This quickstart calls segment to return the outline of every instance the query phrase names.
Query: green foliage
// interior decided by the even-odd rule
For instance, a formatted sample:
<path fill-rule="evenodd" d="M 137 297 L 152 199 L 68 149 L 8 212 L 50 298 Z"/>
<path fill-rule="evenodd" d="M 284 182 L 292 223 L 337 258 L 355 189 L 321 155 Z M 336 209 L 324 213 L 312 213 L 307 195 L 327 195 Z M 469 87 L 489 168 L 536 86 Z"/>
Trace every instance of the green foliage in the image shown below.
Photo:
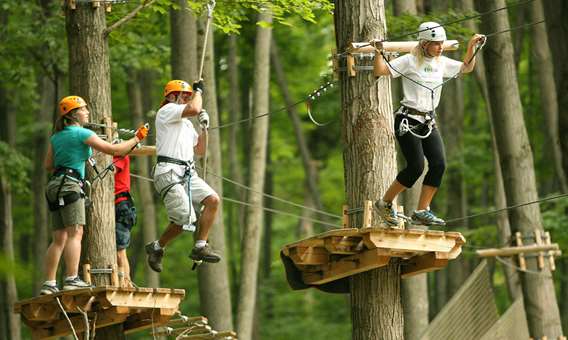
<path fill-rule="evenodd" d="M 17 150 L 5 143 L 0 141 L 0 178 L 9 179 L 10 184 L 14 192 L 17 193 L 29 194 L 29 177 L 28 173 L 31 166 L 30 160 L 24 156 Z"/>

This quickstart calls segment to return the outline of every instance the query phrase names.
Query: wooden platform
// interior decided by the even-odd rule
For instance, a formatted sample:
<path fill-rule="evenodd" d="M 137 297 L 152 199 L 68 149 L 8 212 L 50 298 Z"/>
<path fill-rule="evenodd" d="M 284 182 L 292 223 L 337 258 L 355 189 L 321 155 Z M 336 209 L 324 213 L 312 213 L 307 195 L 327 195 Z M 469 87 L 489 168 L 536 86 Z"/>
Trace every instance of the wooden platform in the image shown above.
<path fill-rule="evenodd" d="M 344 228 L 330 231 L 284 246 L 281 253 L 290 258 L 301 272 L 304 283 L 308 285 L 320 285 L 366 271 L 384 266 L 394 257 L 402 259 L 402 278 L 426 272 L 437 270 L 446 266 L 449 260 L 454 259 L 461 254 L 461 246 L 466 242 L 464 237 L 458 232 L 429 231 L 415 229 L 357 228 Z"/>
<path fill-rule="evenodd" d="M 184 298 L 186 292 L 182 289 L 150 288 L 122 288 L 110 286 L 64 291 L 51 295 L 45 295 L 17 302 L 14 307 L 14 311 L 21 314 L 23 322 L 31 328 L 34 339 L 49 339 L 72 334 L 71 327 L 62 310 L 66 312 L 77 334 L 85 332 L 88 323 L 89 329 L 96 329 L 120 323 L 124 323 L 124 332 L 128 333 L 167 324 L 170 319 L 178 310 L 180 301 Z"/>

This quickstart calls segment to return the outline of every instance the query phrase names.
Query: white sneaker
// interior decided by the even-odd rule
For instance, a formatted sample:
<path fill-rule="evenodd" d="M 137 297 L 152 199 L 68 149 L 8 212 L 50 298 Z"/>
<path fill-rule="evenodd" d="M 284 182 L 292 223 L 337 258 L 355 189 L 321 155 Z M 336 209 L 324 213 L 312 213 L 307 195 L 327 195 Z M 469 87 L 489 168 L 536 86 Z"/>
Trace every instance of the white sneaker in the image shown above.
<path fill-rule="evenodd" d="M 70 290 L 88 288 L 92 288 L 93 286 L 81 280 L 78 276 L 72 279 L 66 279 L 64 283 L 63 290 Z"/>

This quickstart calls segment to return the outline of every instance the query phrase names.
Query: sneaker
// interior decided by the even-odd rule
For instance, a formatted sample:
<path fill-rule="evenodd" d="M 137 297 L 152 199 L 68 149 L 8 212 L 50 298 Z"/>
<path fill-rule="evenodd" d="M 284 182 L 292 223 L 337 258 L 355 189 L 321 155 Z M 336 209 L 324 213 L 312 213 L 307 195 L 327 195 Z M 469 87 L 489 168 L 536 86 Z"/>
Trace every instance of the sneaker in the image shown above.
<path fill-rule="evenodd" d="M 64 282 L 63 290 L 71 290 L 87 288 L 92 288 L 93 286 L 87 283 L 82 280 L 77 276 L 72 279 L 66 279 Z"/>
<path fill-rule="evenodd" d="M 413 224 L 425 225 L 430 226 L 430 225 L 441 226 L 445 226 L 446 222 L 442 219 L 434 215 L 434 213 L 430 210 L 415 210 L 412 217 Z"/>
<path fill-rule="evenodd" d="M 399 222 L 399 217 L 398 219 L 397 212 L 393 209 L 393 205 L 392 202 L 386 202 L 381 199 L 375 202 L 375 206 L 378 210 L 380 216 L 385 223 L 390 226 L 398 226 Z"/>
<path fill-rule="evenodd" d="M 59 291 L 58 287 L 55 285 L 49 285 L 44 283 L 41 288 L 40 293 L 40 295 L 48 295 L 58 293 Z"/>
<path fill-rule="evenodd" d="M 163 268 L 162 265 L 162 258 L 164 254 L 164 249 L 159 246 L 158 241 L 154 241 L 146 244 L 145 249 L 147 255 L 147 261 L 150 268 L 156 272 L 161 272 Z"/>
<path fill-rule="evenodd" d="M 207 243 L 204 247 L 199 247 L 201 248 L 194 247 L 191 252 L 190 257 L 192 260 L 197 261 L 202 261 L 206 262 L 215 263 L 219 262 L 222 258 L 211 249 Z"/>

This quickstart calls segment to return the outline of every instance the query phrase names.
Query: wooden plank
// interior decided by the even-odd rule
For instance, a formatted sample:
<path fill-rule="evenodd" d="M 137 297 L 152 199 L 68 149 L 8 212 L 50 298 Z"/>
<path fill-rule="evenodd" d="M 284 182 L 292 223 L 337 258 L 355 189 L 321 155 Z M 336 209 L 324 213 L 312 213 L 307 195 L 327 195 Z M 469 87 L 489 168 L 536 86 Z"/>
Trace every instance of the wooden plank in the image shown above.
<path fill-rule="evenodd" d="M 131 292 L 119 290 L 120 291 L 108 291 L 105 295 L 100 297 L 109 307 L 114 306 L 134 307 L 141 308 L 177 308 L 183 296 L 181 295 L 170 293 L 161 293 Z"/>
<path fill-rule="evenodd" d="M 365 237 L 365 243 L 368 248 L 386 248 L 403 250 L 430 251 L 435 251 L 450 252 L 456 244 L 455 238 L 446 238 L 443 234 L 434 236 L 427 232 L 424 236 L 420 235 L 404 233 L 404 229 L 401 233 L 397 233 L 397 230 L 389 230 L 385 231 L 368 233 Z"/>
<path fill-rule="evenodd" d="M 352 54 L 348 54 L 346 57 L 346 61 L 347 73 L 349 77 L 355 77 L 356 75 L 355 64 L 355 60 L 353 55 Z"/>
<path fill-rule="evenodd" d="M 521 252 L 518 256 L 518 260 L 520 269 L 522 270 L 526 270 L 526 261 L 524 256 Z M 520 232 L 516 232 L 515 235 L 516 245 L 519 246 L 523 246 L 522 236 Z"/>
<path fill-rule="evenodd" d="M 33 321 L 49 321 L 55 319 L 59 317 L 60 311 L 59 307 L 55 301 L 50 303 L 30 303 L 22 306 L 21 311 L 22 316 L 28 320 Z"/>
<path fill-rule="evenodd" d="M 540 230 L 539 229 L 535 229 L 534 232 L 535 237 L 535 241 L 537 245 L 543 245 L 542 235 Z M 544 270 L 544 252 L 540 251 L 538 257 L 538 268 L 542 270 L 543 268 Z"/>
<path fill-rule="evenodd" d="M 345 236 L 332 236 L 334 237 L 329 237 L 325 239 L 324 244 L 325 242 L 325 248 L 329 253 L 334 254 L 354 254 L 359 252 L 354 248 L 356 248 L 361 238 L 357 238 Z"/>
<path fill-rule="evenodd" d="M 554 253 L 553 251 L 549 251 L 547 252 L 549 263 L 550 269 L 551 271 L 555 271 L 556 268 L 555 263 Z M 551 245 L 551 239 L 550 232 L 546 231 L 548 232 L 545 232 L 545 244 L 547 245 Z"/>
<path fill-rule="evenodd" d="M 343 205 L 342 208 L 342 224 L 343 228 L 349 228 L 349 217 L 348 212 L 349 206 L 347 205 Z M 335 58 L 334 59 L 335 61 Z"/>
<path fill-rule="evenodd" d="M 372 220 L 373 202 L 369 200 L 365 200 L 363 206 L 363 215 L 362 228 L 370 228 L 371 226 Z"/>
<path fill-rule="evenodd" d="M 481 249 L 476 251 L 477 255 L 481 257 L 507 256 L 517 255 L 521 253 L 525 254 L 546 251 L 560 250 L 558 244 L 541 244 L 543 245 L 532 244 L 532 245 L 509 247 L 497 248 Z"/>
<path fill-rule="evenodd" d="M 305 247 L 298 247 L 300 246 L 289 249 L 289 257 L 293 260 L 296 265 L 318 265 L 327 263 L 329 258 L 329 254 L 325 248 Z"/>
<path fill-rule="evenodd" d="M 165 309 L 153 309 L 145 312 L 132 315 L 125 321 L 123 326 L 125 334 L 129 334 L 154 327 L 166 325 L 177 310 Z"/>
<path fill-rule="evenodd" d="M 406 41 L 398 42 L 386 41 L 382 43 L 383 45 L 383 51 L 388 52 L 392 52 L 407 53 L 411 51 L 418 43 L 418 41 Z M 369 45 L 369 42 L 354 42 L 349 45 L 347 51 L 353 53 L 372 53 L 376 51 L 374 46 Z M 459 47 L 459 42 L 456 40 L 446 40 L 443 44 L 443 49 L 446 51 L 457 50 Z"/>
<path fill-rule="evenodd" d="M 388 264 L 390 257 L 380 255 L 380 251 L 376 249 L 372 249 L 361 253 L 345 257 L 336 262 L 330 262 L 322 272 L 318 273 L 303 273 L 304 281 L 307 284 L 321 284 L 332 281 L 376 268 L 384 266 Z"/>
<path fill-rule="evenodd" d="M 446 266 L 449 260 L 443 259 L 436 258 L 436 254 L 429 253 L 421 256 L 414 257 L 402 263 L 401 270 L 401 277 L 404 278 L 423 273 L 438 270 Z"/>
<path fill-rule="evenodd" d="M 32 329 L 32 334 L 35 339 L 53 339 L 72 334 L 68 321 L 64 318 L 58 320 L 52 321 L 49 328 L 40 328 Z M 126 320 L 126 316 L 117 316 L 116 314 L 108 315 L 102 311 L 97 313 L 97 317 L 96 328 L 98 329 L 123 322 Z M 85 323 L 82 315 L 74 316 L 69 316 L 74 329 L 77 333 L 81 333 L 85 331 Z"/>

